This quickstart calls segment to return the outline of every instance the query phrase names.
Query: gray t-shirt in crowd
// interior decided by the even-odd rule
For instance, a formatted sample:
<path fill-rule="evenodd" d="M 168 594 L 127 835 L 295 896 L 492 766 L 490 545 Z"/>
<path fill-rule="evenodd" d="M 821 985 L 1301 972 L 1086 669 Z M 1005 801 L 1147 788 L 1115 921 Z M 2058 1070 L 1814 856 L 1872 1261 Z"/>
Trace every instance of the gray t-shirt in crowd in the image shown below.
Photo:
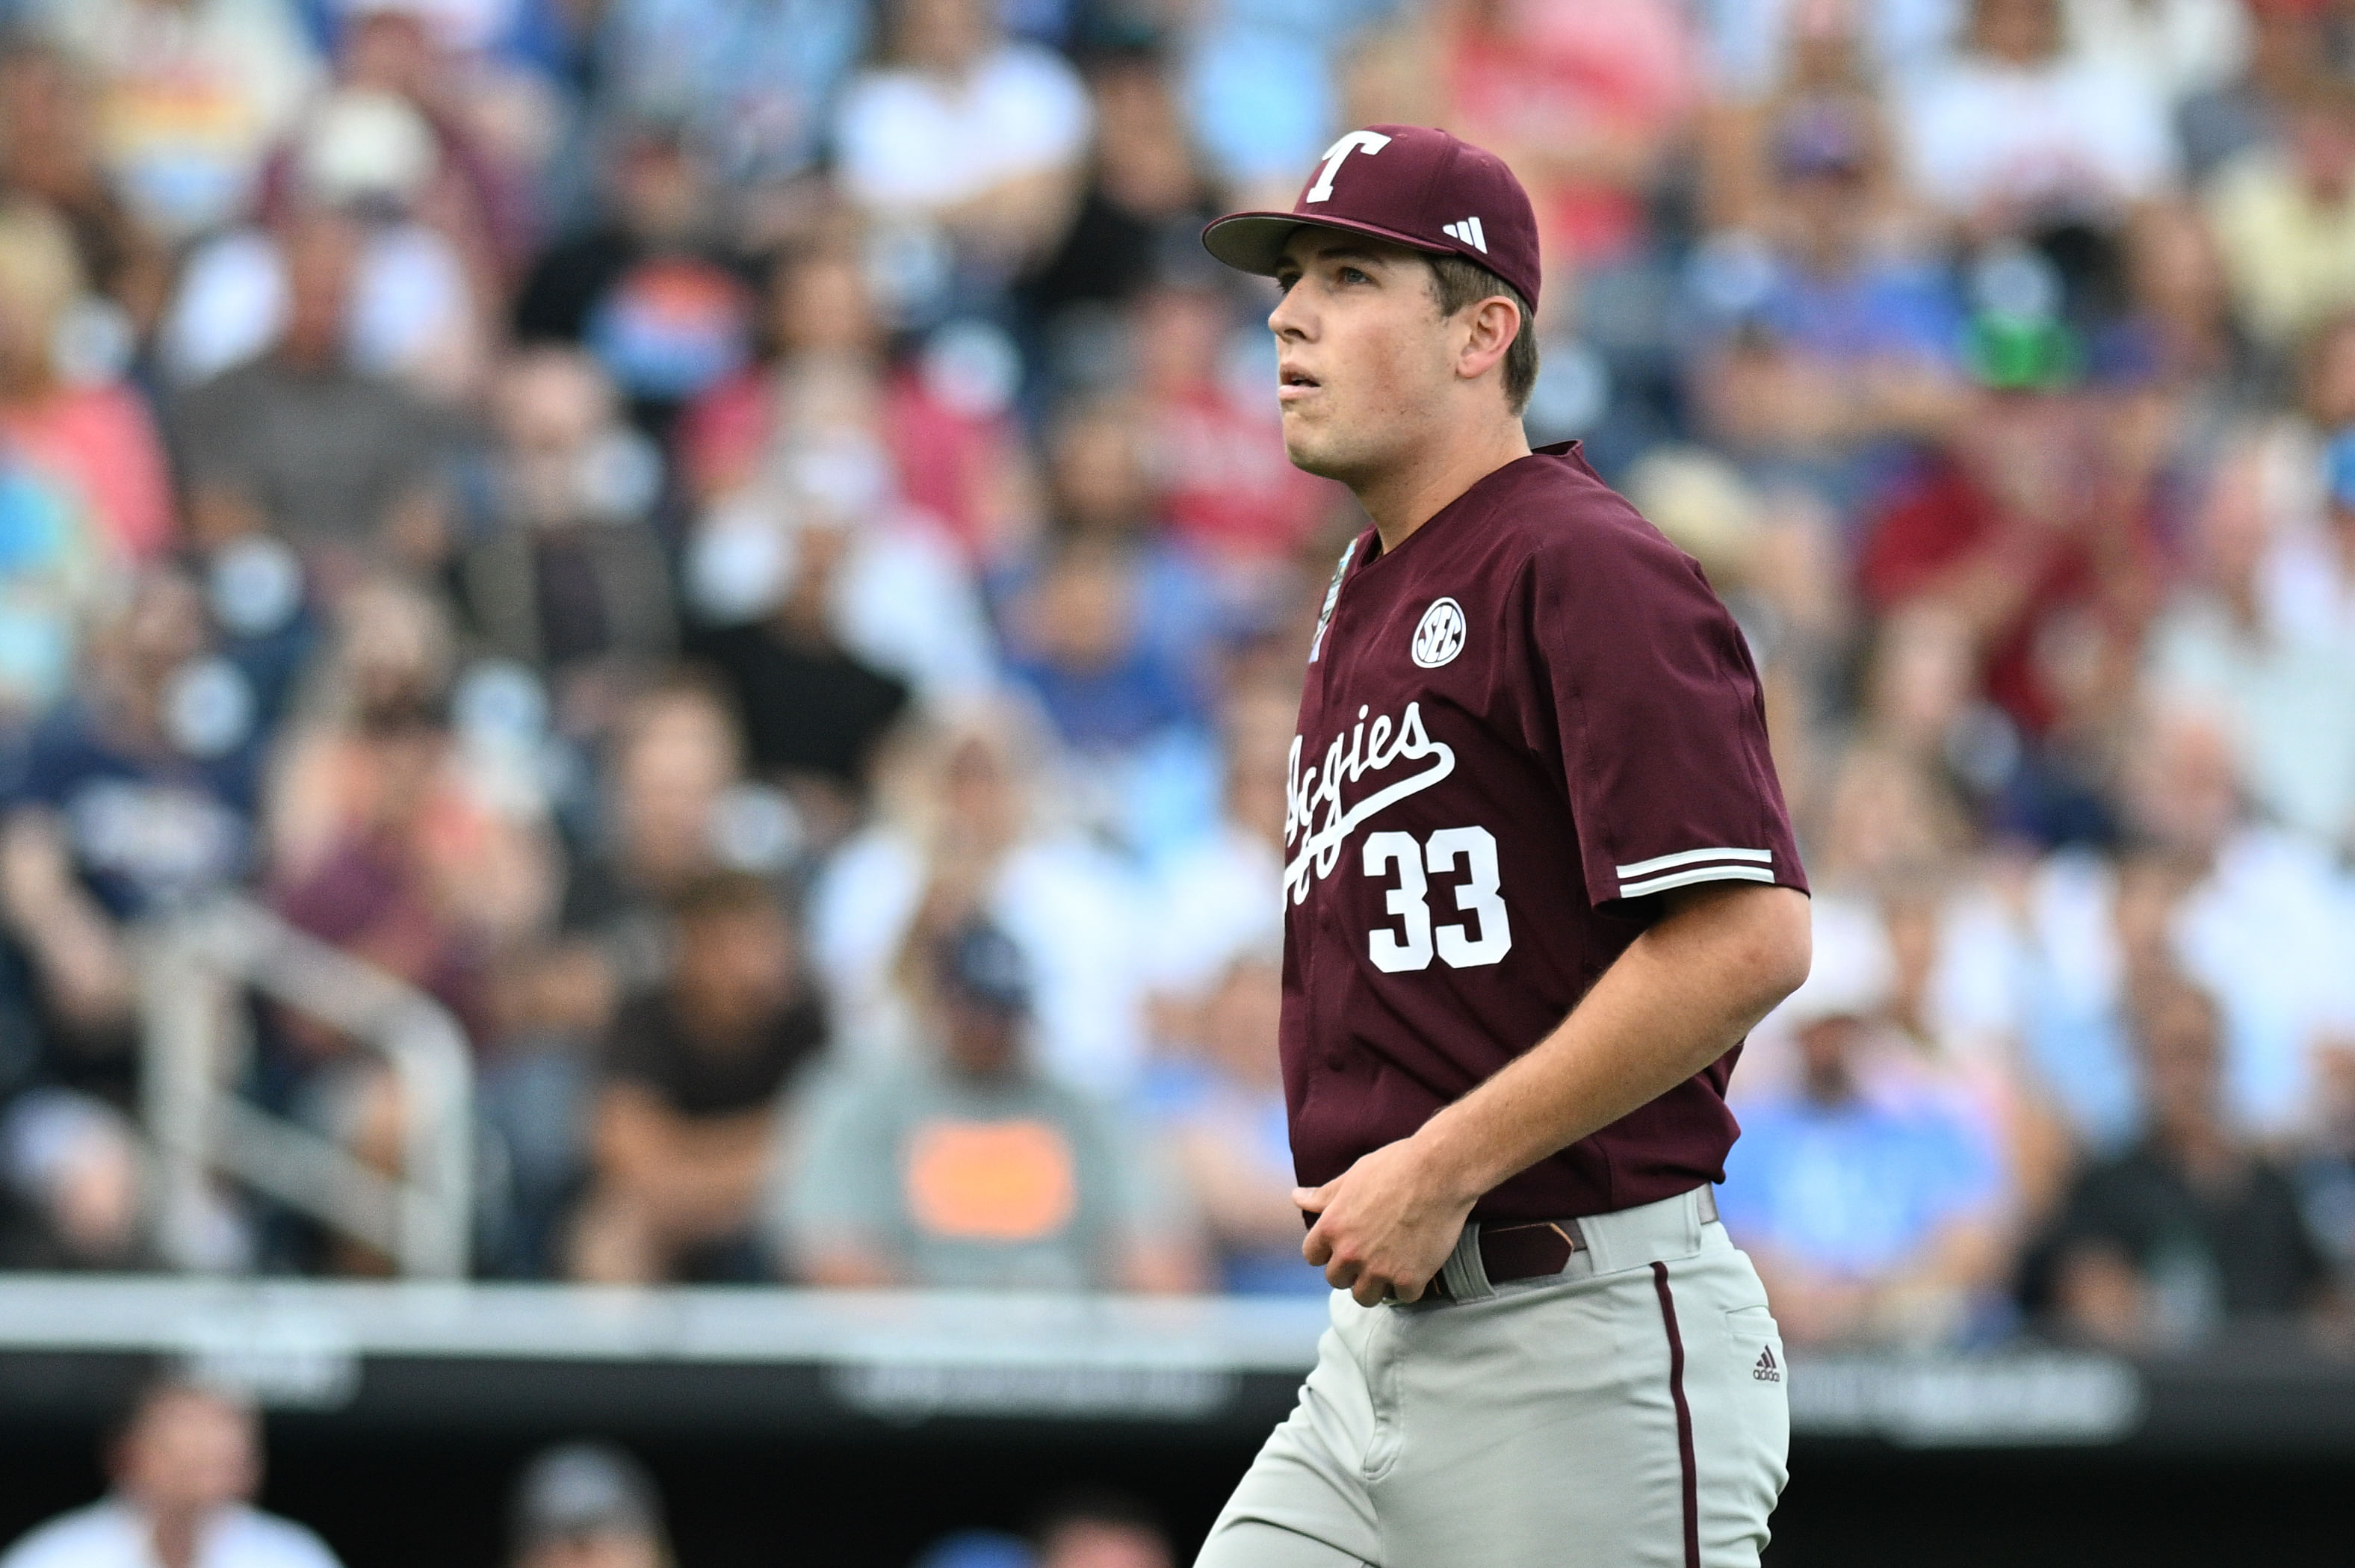
<path fill-rule="evenodd" d="M 1127 1136 L 1113 1111 L 1077 1093 L 1032 1075 L 985 1081 L 936 1066 L 895 1064 L 853 1072 L 816 1088 L 772 1219 L 788 1259 L 837 1245 L 877 1253 L 903 1269 L 910 1283 L 936 1287 L 1068 1290 L 1114 1287 L 1125 1245 L 1173 1224 L 1170 1187 L 1152 1168 L 1146 1140 Z"/>
<path fill-rule="evenodd" d="M 450 432 L 442 417 L 396 382 L 347 368 L 303 373 L 265 356 L 187 390 L 173 408 L 172 434 L 192 485 L 221 485 L 243 493 L 290 542 L 369 545 L 392 506 L 432 477 L 448 454 Z"/>

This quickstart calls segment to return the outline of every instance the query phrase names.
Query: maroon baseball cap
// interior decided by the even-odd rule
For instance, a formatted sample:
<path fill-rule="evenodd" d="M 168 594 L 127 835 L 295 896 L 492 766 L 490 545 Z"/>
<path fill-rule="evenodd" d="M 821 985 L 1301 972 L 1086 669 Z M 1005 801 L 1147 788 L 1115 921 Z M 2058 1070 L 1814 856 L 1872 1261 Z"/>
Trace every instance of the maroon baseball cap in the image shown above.
<path fill-rule="evenodd" d="M 1455 253 L 1497 274 L 1536 306 L 1540 275 L 1538 232 L 1531 203 L 1517 178 L 1497 155 L 1436 128 L 1380 123 L 1348 133 L 1333 144 L 1289 212 L 1242 212 L 1221 217 L 1204 228 L 1203 243 L 1217 260 L 1242 271 L 1271 276 L 1292 232 L 1304 224 L 1361 234 L 1430 253 Z"/>

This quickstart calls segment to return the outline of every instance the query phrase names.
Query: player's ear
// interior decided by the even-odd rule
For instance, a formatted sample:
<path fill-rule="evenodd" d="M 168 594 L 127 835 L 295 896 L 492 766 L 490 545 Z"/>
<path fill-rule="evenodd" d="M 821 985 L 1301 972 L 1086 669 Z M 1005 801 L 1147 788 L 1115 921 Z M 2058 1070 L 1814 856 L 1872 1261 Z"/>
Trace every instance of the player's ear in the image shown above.
<path fill-rule="evenodd" d="M 1467 332 L 1459 354 L 1459 372 L 1465 380 L 1476 379 L 1502 361 L 1519 331 L 1528 329 L 1518 306 L 1507 296 L 1497 293 L 1476 303 L 1466 311 Z"/>

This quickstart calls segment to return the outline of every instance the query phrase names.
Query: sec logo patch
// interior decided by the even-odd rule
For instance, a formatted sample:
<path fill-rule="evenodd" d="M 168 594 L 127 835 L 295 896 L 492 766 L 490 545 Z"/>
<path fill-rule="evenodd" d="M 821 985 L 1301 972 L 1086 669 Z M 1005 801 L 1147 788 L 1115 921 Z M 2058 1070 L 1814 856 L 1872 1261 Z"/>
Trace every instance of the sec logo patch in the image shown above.
<path fill-rule="evenodd" d="M 1444 597 L 1430 604 L 1416 629 L 1410 652 L 1415 665 L 1433 669 L 1449 663 L 1462 651 L 1466 633 L 1466 622 L 1459 603 L 1451 597 Z"/>

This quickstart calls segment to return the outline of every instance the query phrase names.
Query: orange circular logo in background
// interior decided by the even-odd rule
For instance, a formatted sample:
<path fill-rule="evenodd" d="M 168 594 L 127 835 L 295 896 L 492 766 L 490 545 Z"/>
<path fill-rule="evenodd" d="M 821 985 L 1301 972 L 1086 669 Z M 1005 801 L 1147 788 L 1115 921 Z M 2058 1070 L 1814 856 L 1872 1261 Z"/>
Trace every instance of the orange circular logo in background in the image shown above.
<path fill-rule="evenodd" d="M 1077 1204 L 1075 1164 L 1068 1138 L 1054 1125 L 1036 1119 L 992 1123 L 936 1120 L 919 1126 L 911 1140 L 905 1171 L 905 1195 L 915 1224 L 932 1234 L 949 1238 L 1007 1243 L 1035 1241 L 1052 1234 L 1070 1222 Z"/>

